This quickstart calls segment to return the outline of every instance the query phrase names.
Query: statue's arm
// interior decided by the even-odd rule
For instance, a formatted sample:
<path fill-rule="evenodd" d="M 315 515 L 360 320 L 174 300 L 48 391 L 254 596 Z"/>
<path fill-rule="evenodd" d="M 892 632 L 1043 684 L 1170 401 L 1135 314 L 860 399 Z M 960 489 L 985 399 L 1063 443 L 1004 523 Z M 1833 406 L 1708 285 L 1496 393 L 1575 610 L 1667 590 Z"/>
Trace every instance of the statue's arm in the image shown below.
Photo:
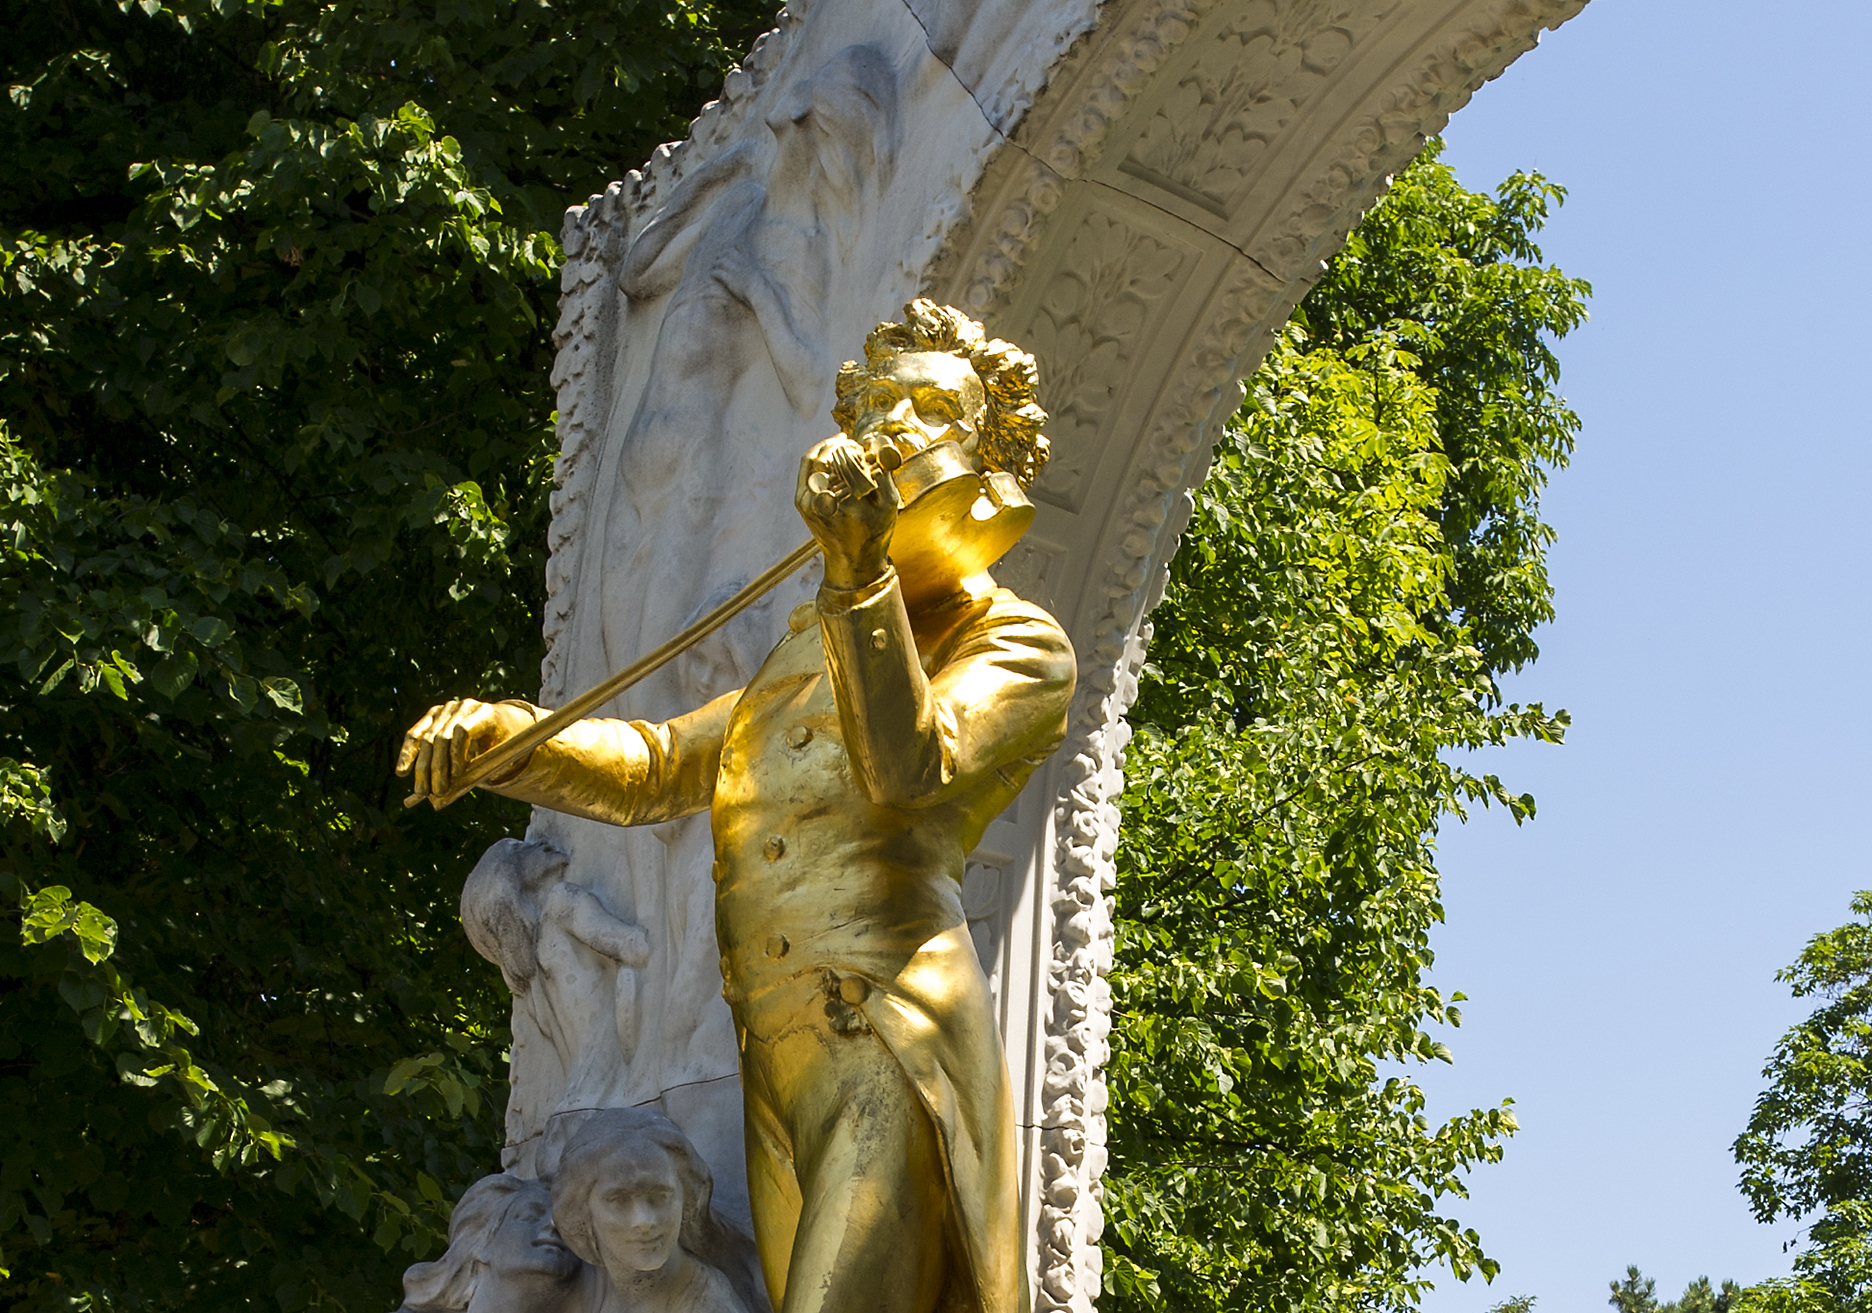
<path fill-rule="evenodd" d="M 654 824 L 705 811 L 712 801 L 727 724 L 740 693 L 737 689 L 688 714 L 663 723 L 605 719 L 580 720 L 534 750 L 515 773 L 482 785 L 506 796 L 574 815 L 618 825 Z"/>
<path fill-rule="evenodd" d="M 1002 594 L 949 645 L 942 665 L 927 677 L 921 666 L 895 573 L 851 595 L 822 590 L 820 606 L 828 665 L 853 774 L 871 800 L 882 805 L 912 808 L 936 804 L 978 785 L 990 771 L 1024 775 L 1020 760 L 1045 755 L 1060 741 L 1076 676 L 1070 640 L 1045 611 Z"/>
<path fill-rule="evenodd" d="M 724 272 L 732 279 L 734 289 L 753 310 L 787 401 L 801 417 L 810 415 L 821 402 L 823 318 L 817 308 L 802 301 L 797 307 L 798 315 L 807 317 L 819 331 L 809 332 L 801 326 L 791 298 L 769 270 L 754 257 L 746 257 L 730 264 Z"/>
<path fill-rule="evenodd" d="M 597 953 L 627 968 L 641 968 L 649 961 L 650 949 L 647 933 L 642 927 L 613 914 L 592 890 L 571 881 L 561 881 L 547 893 L 542 915 L 565 930 L 569 935 Z"/>
<path fill-rule="evenodd" d="M 725 189 L 742 180 L 751 177 L 759 161 L 753 143 L 745 143 L 708 162 L 683 178 L 670 198 L 627 248 L 619 273 L 620 286 L 632 300 L 649 300 L 670 290 L 677 284 L 689 254 L 705 227 L 703 212 Z"/>

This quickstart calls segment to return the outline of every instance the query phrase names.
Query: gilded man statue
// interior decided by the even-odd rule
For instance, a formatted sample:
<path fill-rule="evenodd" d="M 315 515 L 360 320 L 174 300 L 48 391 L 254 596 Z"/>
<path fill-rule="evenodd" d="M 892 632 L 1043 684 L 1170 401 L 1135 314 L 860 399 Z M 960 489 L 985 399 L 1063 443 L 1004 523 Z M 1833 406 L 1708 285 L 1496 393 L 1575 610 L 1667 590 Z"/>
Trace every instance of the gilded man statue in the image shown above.
<path fill-rule="evenodd" d="M 795 504 L 824 554 L 824 584 L 746 687 L 666 722 L 579 720 L 487 786 L 515 799 L 618 825 L 645 825 L 710 811 L 721 969 L 740 1044 L 750 1198 L 764 1276 L 777 1313 L 929 1313 L 938 1307 L 1014 1313 L 1027 1309 L 1012 1092 L 986 981 L 968 934 L 959 892 L 965 856 L 1063 737 L 1076 666 L 1068 639 L 1052 616 L 995 585 L 983 568 L 1012 542 L 980 543 L 1046 458 L 1031 358 L 955 310 L 920 301 L 867 337 L 864 362 L 840 370 L 834 416 L 843 432 L 815 446 L 801 462 Z M 466 763 L 546 713 L 526 703 L 463 700 L 435 708 L 408 733 L 398 764 L 420 794 L 445 794 Z M 905 476 L 947 460 L 970 487 L 958 516 L 918 515 L 941 498 Z"/>

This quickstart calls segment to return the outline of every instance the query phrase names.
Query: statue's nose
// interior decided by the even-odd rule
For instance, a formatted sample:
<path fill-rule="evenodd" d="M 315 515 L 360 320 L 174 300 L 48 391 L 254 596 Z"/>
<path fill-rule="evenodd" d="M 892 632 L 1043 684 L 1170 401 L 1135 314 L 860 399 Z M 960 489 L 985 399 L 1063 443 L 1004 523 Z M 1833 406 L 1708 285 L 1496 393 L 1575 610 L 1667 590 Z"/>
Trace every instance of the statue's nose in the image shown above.
<path fill-rule="evenodd" d="M 887 436 L 897 434 L 913 434 L 919 431 L 914 422 L 914 410 L 912 401 L 904 397 L 882 412 L 879 418 L 865 428 L 869 432 Z"/>

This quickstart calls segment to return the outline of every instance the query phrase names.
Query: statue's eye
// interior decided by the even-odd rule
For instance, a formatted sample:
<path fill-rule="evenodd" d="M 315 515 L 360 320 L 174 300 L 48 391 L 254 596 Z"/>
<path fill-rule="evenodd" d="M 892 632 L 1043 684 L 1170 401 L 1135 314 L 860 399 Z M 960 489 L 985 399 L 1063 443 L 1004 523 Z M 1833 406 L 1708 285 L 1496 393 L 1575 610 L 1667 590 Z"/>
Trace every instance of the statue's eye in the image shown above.
<path fill-rule="evenodd" d="M 925 422 L 944 424 L 951 423 L 960 418 L 960 410 L 953 395 L 941 388 L 920 389 L 915 395 L 914 402 L 918 414 Z"/>

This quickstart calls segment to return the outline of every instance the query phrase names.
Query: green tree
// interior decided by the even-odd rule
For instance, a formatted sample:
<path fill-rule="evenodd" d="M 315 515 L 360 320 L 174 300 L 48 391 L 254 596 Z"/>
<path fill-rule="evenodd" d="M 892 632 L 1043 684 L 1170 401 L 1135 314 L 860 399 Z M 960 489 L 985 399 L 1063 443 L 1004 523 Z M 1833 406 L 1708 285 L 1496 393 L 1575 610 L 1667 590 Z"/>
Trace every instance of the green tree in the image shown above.
<path fill-rule="evenodd" d="M 1743 1294 L 1742 1287 L 1727 1279 L 1718 1290 L 1706 1275 L 1691 1282 L 1677 1301 L 1660 1304 L 1656 1297 L 1656 1279 L 1644 1277 L 1637 1265 L 1629 1265 L 1624 1278 L 1610 1283 L 1611 1296 L 1607 1302 L 1621 1313 L 1729 1313 Z"/>
<path fill-rule="evenodd" d="M 1791 1276 L 1750 1287 L 1743 1308 L 1781 1313 L 1855 1313 L 1872 1308 L 1872 1124 L 1866 1112 L 1872 1105 L 1872 891 L 1861 891 L 1852 898 L 1853 921 L 1812 938 L 1796 962 L 1776 975 L 1798 997 L 1820 1000 L 1812 1015 L 1783 1035 L 1763 1071 L 1769 1083 L 1732 1150 L 1742 1168 L 1741 1187 L 1759 1221 L 1814 1218 Z"/>
<path fill-rule="evenodd" d="M 560 212 L 681 128 L 770 13 L 751 0 L 173 0 L 5 0 L 0 143 L 0 879 L 19 891 L 21 936 L 0 949 L 0 1245 L 9 1305 L 30 1309 L 389 1308 L 401 1267 L 437 1248 L 452 1197 L 495 1163 L 504 1097 L 505 1001 L 496 975 L 468 952 L 453 917 L 464 859 L 522 815 L 511 803 L 480 798 L 441 818 L 401 809 L 387 769 L 398 731 L 439 691 L 534 683 L 553 402 L 548 382 Z"/>
<path fill-rule="evenodd" d="M 1551 341 L 1581 322 L 1587 286 L 1542 263 L 1533 238 L 1561 191 L 1535 176 L 1515 175 L 1492 198 L 1462 189 L 1433 147 L 1396 179 L 1274 344 L 1220 445 L 1171 575 L 1134 711 L 1118 862 L 1110 1171 L 1106 1184 L 1106 1309 L 1407 1309 L 1420 1299 L 1427 1262 L 1493 1276 L 1476 1234 L 1439 1210 L 1468 1168 L 1497 1159 L 1514 1123 L 1506 1105 L 1431 1125 L 1418 1086 L 1379 1064 L 1449 1058 L 1427 1027 L 1458 1022 L 1457 1000 L 1425 985 L 1430 929 L 1441 917 L 1432 843 L 1440 820 L 1475 802 L 1500 803 L 1520 821 L 1534 806 L 1450 750 L 1562 736 L 1566 716 L 1503 703 L 1494 678 L 1536 655 L 1532 629 L 1552 614 L 1537 493 L 1570 451 L 1578 422 L 1558 395 Z"/>
<path fill-rule="evenodd" d="M 1719 1288 L 1715 1287 L 1708 1276 L 1702 1276 L 1690 1283 L 1678 1300 L 1662 1306 L 1661 1313 L 1730 1313 L 1741 1296 L 1743 1288 L 1732 1280 L 1725 1279 Z"/>
<path fill-rule="evenodd" d="M 1644 1277 L 1636 1265 L 1628 1265 L 1625 1278 L 1611 1283 L 1611 1298 L 1607 1301 L 1621 1313 L 1657 1313 L 1656 1279 Z"/>

